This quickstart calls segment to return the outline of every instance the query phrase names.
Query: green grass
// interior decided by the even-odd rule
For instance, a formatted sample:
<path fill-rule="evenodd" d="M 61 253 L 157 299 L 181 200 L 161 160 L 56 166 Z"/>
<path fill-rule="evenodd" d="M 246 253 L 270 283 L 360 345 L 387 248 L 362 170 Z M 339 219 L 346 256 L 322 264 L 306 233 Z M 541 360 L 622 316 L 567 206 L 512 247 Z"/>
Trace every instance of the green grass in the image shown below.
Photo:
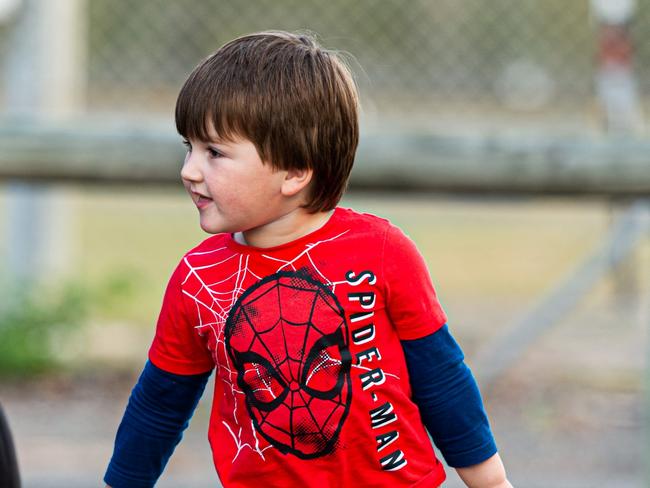
<path fill-rule="evenodd" d="M 63 345 L 81 326 L 85 318 L 88 301 L 83 290 L 76 285 L 64 284 L 56 287 L 42 286 L 27 289 L 14 287 L 10 288 L 5 285 L 1 287 L 4 300 L 0 309 L 0 377 L 17 377 L 52 372 L 62 366 L 60 351 Z"/>

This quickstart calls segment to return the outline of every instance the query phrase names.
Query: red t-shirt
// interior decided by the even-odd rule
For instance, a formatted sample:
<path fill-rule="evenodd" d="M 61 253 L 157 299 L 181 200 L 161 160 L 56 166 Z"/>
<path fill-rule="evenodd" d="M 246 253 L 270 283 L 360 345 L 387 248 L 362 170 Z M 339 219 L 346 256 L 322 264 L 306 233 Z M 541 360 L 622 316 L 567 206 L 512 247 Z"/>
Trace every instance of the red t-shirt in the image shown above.
<path fill-rule="evenodd" d="M 209 438 L 217 471 L 224 487 L 352 486 L 377 487 L 437 487 L 446 477 L 442 466 L 436 458 L 411 393 L 401 339 L 415 339 L 433 333 L 446 322 L 424 262 L 412 241 L 387 220 L 338 207 L 323 228 L 285 245 L 263 249 L 240 245 L 228 234 L 214 235 L 185 255 L 169 281 L 149 358 L 159 368 L 177 374 L 198 374 L 216 368 L 215 388 L 209 430 Z"/>

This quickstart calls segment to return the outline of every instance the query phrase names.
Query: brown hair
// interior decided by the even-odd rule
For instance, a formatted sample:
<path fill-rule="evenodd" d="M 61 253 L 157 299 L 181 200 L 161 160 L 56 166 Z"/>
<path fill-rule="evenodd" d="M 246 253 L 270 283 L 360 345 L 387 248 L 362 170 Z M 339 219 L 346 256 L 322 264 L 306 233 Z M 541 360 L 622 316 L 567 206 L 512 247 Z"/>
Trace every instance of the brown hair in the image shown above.
<path fill-rule="evenodd" d="M 305 207 L 311 212 L 331 210 L 336 206 L 346 188 L 358 142 L 358 95 L 351 73 L 338 55 L 319 46 L 311 35 L 274 31 L 246 35 L 229 42 L 199 64 L 187 78 L 178 96 L 175 114 L 178 133 L 186 137 L 207 141 L 210 122 L 221 139 L 231 140 L 237 136 L 250 140 L 256 147 L 261 159 L 279 169 L 313 169 L 309 200 Z"/>

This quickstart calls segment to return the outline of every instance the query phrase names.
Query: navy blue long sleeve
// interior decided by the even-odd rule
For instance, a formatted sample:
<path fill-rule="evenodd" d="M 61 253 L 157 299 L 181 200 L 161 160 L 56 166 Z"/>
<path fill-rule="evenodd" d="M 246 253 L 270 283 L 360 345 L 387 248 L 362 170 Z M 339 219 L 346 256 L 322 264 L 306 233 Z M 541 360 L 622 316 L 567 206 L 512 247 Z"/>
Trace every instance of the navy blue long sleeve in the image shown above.
<path fill-rule="evenodd" d="M 179 443 L 206 385 L 211 372 L 195 375 L 177 375 L 163 371 L 148 361 L 137 383 L 133 389 L 121 423 L 117 432 L 113 455 L 104 478 L 105 482 L 114 488 L 148 488 L 153 486 L 163 470 L 176 445 Z"/>
<path fill-rule="evenodd" d="M 448 464 L 453 467 L 465 467 L 477 464 L 490 458 L 497 450 L 477 384 L 470 370 L 464 362 L 463 352 L 445 325 L 435 333 L 419 339 L 401 341 L 404 350 L 411 383 L 414 402 L 418 405 L 425 426 Z"/>
<path fill-rule="evenodd" d="M 449 465 L 455 467 L 471 466 L 487 459 L 496 452 L 496 447 L 476 383 L 469 369 L 465 364 L 463 353 L 445 325 L 439 331 L 420 339 L 402 341 L 411 382 L 413 397 L 420 410 L 424 424 Z M 148 362 L 132 393 L 116 437 L 115 450 L 104 479 L 106 483 L 115 488 L 148 488 L 154 485 L 186 428 L 207 381 L 210 373 L 187 376 L 168 373 Z"/>

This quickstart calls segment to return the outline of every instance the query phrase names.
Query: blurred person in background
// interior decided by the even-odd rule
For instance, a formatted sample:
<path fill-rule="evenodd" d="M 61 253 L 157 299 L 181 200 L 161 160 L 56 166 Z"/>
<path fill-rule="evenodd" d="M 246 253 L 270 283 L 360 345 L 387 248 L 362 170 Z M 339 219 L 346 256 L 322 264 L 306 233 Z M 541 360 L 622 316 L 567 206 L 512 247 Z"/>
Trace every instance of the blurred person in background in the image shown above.
<path fill-rule="evenodd" d="M 637 8 L 635 0 L 592 0 L 591 5 L 594 13 L 599 22 L 598 49 L 598 69 L 596 75 L 596 91 L 602 110 L 604 126 L 607 132 L 614 134 L 627 134 L 639 132 L 643 127 L 642 105 L 633 66 L 634 48 L 630 31 L 630 24 Z"/>

